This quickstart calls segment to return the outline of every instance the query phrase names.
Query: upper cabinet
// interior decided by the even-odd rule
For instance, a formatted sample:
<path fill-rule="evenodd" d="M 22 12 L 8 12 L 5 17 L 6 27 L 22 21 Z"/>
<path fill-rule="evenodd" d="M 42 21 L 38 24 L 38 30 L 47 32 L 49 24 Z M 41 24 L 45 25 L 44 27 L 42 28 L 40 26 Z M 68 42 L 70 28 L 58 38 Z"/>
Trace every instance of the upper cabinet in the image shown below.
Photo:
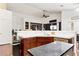
<path fill-rule="evenodd" d="M 30 26 L 32 30 L 42 30 L 42 24 L 40 23 L 31 23 Z"/>
<path fill-rule="evenodd" d="M 58 31 L 56 30 L 61 31 L 61 22 L 60 22 L 56 19 L 54 20 L 50 20 L 49 23 L 45 24 L 44 25 L 44 30 L 47 30 L 56 31 Z"/>
<path fill-rule="evenodd" d="M 25 29 L 28 30 L 26 29 L 35 30 L 33 31 L 38 30 L 42 30 L 42 23 L 38 23 L 30 22 L 25 22 Z"/>
<path fill-rule="evenodd" d="M 33 22 L 27 22 L 27 21 L 23 23 L 25 23 L 24 27 L 25 25 L 24 29 L 26 30 L 28 29 L 31 30 L 35 30 L 33 31 L 38 30 L 46 30 L 55 31 L 59 30 L 57 31 L 61 31 L 61 22 L 58 22 L 56 18 L 55 20 L 50 20 L 49 23 L 41 24 L 43 23 Z"/>

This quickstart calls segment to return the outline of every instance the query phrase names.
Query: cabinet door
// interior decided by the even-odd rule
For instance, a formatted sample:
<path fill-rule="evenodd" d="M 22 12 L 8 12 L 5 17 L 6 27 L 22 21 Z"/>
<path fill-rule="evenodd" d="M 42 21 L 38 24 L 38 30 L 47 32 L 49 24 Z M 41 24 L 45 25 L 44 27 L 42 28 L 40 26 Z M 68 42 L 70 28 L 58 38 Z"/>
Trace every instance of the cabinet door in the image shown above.
<path fill-rule="evenodd" d="M 27 51 L 30 47 L 30 42 L 29 38 L 23 38 L 22 40 L 21 38 L 20 50 L 20 55 L 22 56 L 27 55 Z"/>
<path fill-rule="evenodd" d="M 24 39 L 24 51 L 26 49 L 30 49 L 30 38 L 28 39 Z"/>
<path fill-rule="evenodd" d="M 51 42 L 53 42 L 53 38 L 51 37 L 33 37 L 31 38 L 25 38 L 21 39 L 21 55 L 28 55 L 28 54 L 27 50 L 35 47 L 47 44 Z"/>
<path fill-rule="evenodd" d="M 44 29 L 47 30 L 51 30 L 50 27 L 51 24 L 44 24 Z"/>
<path fill-rule="evenodd" d="M 53 42 L 54 41 L 53 37 L 37 37 L 38 42 L 46 42 L 44 41 Z"/>
<path fill-rule="evenodd" d="M 50 43 L 54 41 L 53 37 L 37 37 L 37 45 L 39 46 L 44 45 Z"/>
<path fill-rule="evenodd" d="M 30 43 L 31 46 L 29 47 L 33 48 L 37 46 L 36 39 L 37 38 L 31 38 Z"/>
<path fill-rule="evenodd" d="M 21 55 L 28 55 L 28 54 L 27 50 L 33 48 L 37 46 L 36 41 L 36 39 L 32 37 L 33 38 L 25 38 L 21 39 Z"/>

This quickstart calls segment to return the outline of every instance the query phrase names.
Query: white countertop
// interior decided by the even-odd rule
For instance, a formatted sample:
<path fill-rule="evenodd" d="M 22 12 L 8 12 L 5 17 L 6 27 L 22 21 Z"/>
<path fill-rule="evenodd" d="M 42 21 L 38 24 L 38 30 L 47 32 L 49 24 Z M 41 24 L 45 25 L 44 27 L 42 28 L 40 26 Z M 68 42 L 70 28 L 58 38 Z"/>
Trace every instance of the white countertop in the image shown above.
<path fill-rule="evenodd" d="M 52 37 L 65 38 L 69 39 L 74 37 L 75 33 L 74 32 L 64 31 L 21 31 L 17 32 L 17 37 L 25 38 L 34 37 Z"/>
<path fill-rule="evenodd" d="M 49 36 L 61 38 L 65 38 L 69 39 L 74 37 L 74 34 L 54 34 L 56 35 L 51 35 Z"/>

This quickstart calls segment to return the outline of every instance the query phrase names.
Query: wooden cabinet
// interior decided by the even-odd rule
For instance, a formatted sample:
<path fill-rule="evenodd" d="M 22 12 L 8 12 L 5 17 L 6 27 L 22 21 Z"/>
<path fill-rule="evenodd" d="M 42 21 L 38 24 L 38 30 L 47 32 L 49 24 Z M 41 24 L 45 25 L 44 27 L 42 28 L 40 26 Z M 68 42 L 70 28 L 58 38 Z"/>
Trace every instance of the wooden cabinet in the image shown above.
<path fill-rule="evenodd" d="M 37 37 L 37 43 L 38 41 L 37 46 L 40 46 L 46 44 L 53 42 L 53 38 L 51 37 Z"/>
<path fill-rule="evenodd" d="M 73 41 L 71 37 L 70 39 L 64 38 L 54 38 L 54 41 L 58 41 L 68 43 L 73 43 Z"/>
<path fill-rule="evenodd" d="M 32 37 L 30 38 L 22 38 L 21 40 L 21 44 L 20 48 L 21 46 L 20 51 L 21 55 L 29 55 L 27 51 L 28 49 L 36 47 L 50 43 L 54 41 L 53 37 Z"/>
<path fill-rule="evenodd" d="M 33 48 L 37 46 L 36 38 L 32 38 L 30 41 L 30 48 Z"/>
<path fill-rule="evenodd" d="M 28 53 L 24 53 L 28 50 L 26 49 L 30 49 L 30 37 L 29 39 L 25 39 L 25 38 L 21 40 L 20 49 L 20 55 L 22 56 L 27 54 Z"/>

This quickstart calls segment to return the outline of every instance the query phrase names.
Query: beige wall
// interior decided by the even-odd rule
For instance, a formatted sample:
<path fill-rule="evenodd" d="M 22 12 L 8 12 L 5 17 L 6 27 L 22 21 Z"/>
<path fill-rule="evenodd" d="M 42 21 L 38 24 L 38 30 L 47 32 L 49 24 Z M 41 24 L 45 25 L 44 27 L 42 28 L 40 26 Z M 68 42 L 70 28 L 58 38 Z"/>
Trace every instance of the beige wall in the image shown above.
<path fill-rule="evenodd" d="M 5 3 L 0 3 L 0 9 L 7 9 L 7 4 Z"/>

